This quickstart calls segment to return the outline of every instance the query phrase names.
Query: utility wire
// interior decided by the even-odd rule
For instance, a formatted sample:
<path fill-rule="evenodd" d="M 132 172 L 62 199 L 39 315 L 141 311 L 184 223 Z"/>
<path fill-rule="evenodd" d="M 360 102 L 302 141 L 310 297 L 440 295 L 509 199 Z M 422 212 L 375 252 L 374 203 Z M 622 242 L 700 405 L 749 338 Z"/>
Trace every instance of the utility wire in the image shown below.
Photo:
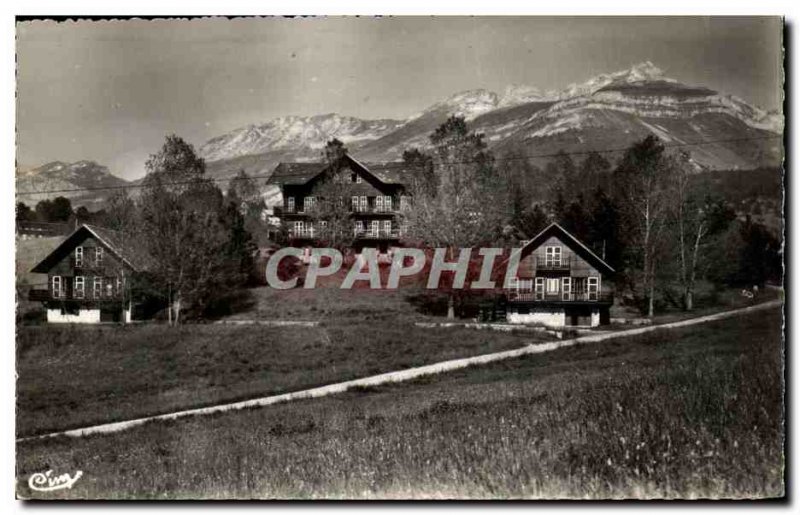
<path fill-rule="evenodd" d="M 58 189 L 16 192 L 16 196 L 98 191 L 123 190 L 162 186 L 175 186 L 192 184 L 196 181 L 179 181 L 177 182 L 164 182 L 152 185 L 143 183 L 113 186 L 64 189 Z M 494 162 L 514 161 L 553 157 L 563 155 L 567 156 L 624 152 L 631 147 L 622 148 L 565 152 L 561 151 L 553 153 L 522 155 L 494 159 Z M 677 148 L 749 141 L 776 139 L 783 138 L 783 135 L 769 135 L 767 136 L 713 140 L 707 140 L 696 142 L 664 145 L 664 148 Z M 459 161 L 453 161 L 445 163 L 430 163 L 434 166 L 441 166 L 457 164 L 466 164 L 483 162 L 477 159 Z M 414 166 L 406 163 L 383 163 L 380 168 L 408 168 Z M 238 179 L 238 177 L 230 177 L 228 178 L 204 178 L 205 181 L 216 183 L 230 182 Z M 248 179 L 269 179 L 273 174 L 267 175 L 257 175 L 249 176 Z M 420 168 L 423 165 L 415 165 Z"/>

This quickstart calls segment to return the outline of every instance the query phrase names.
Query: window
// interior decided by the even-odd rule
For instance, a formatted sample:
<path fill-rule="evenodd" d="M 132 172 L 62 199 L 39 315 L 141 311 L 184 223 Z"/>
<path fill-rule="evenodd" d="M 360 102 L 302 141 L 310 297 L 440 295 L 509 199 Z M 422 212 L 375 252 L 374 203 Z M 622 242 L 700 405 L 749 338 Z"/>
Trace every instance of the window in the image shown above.
<path fill-rule="evenodd" d="M 95 276 L 93 282 L 93 298 L 97 299 L 102 297 L 102 279 L 103 278 Z"/>
<path fill-rule="evenodd" d="M 95 265 L 98 266 L 102 265 L 103 257 L 103 252 L 104 252 L 103 248 L 98 246 L 99 247 L 95 247 Z"/>
<path fill-rule="evenodd" d="M 368 210 L 368 201 L 366 196 L 361 196 L 360 199 L 360 211 L 365 212 Z"/>
<path fill-rule="evenodd" d="M 112 298 L 114 295 L 114 283 L 113 278 L 109 277 L 107 277 L 104 282 L 105 284 L 105 296 L 108 298 Z"/>
<path fill-rule="evenodd" d="M 85 278 L 82 276 L 74 276 L 74 298 L 79 299 L 83 299 L 85 296 Z"/>
<path fill-rule="evenodd" d="M 380 222 L 377 220 L 372 220 L 371 223 L 371 227 L 370 232 L 372 236 L 378 236 L 380 228 Z"/>
<path fill-rule="evenodd" d="M 524 279 L 522 280 L 518 280 L 518 284 L 517 288 L 522 292 L 524 293 L 528 293 L 532 292 L 533 288 L 533 280 L 531 279 Z"/>
<path fill-rule="evenodd" d="M 571 277 L 562 277 L 562 300 L 567 301 L 572 300 L 571 283 Z"/>
<path fill-rule="evenodd" d="M 384 207 L 385 211 L 392 211 L 392 197 L 387 195 L 384 199 Z"/>
<path fill-rule="evenodd" d="M 380 196 L 376 197 L 375 205 L 376 211 L 383 211 L 384 206 L 383 201 L 384 197 Z"/>
<path fill-rule="evenodd" d="M 52 280 L 52 298 L 59 298 L 63 297 L 63 285 L 61 276 L 53 276 L 51 280 Z"/>
<path fill-rule="evenodd" d="M 312 209 L 314 205 L 315 201 L 315 197 L 305 197 L 304 200 L 304 211 L 308 211 Z"/>
<path fill-rule="evenodd" d="M 391 235 L 392 228 L 392 224 L 391 220 L 384 220 L 383 223 L 383 229 L 385 234 L 387 235 Z"/>
<path fill-rule="evenodd" d="M 536 300 L 544 300 L 544 277 L 535 277 L 535 296 Z"/>
<path fill-rule="evenodd" d="M 314 222 L 306 222 L 305 225 L 305 231 L 306 235 L 310 237 L 314 237 L 315 229 L 313 223 Z"/>
<path fill-rule="evenodd" d="M 301 236 L 304 230 L 304 222 L 302 221 L 297 221 L 293 222 L 293 235 L 295 236 Z"/>
<path fill-rule="evenodd" d="M 560 282 L 558 278 L 546 278 L 546 293 L 548 296 L 553 295 L 557 295 L 559 291 L 559 282 Z"/>
<path fill-rule="evenodd" d="M 324 231 L 327 229 L 327 221 L 323 220 L 319 222 L 320 224 L 320 228 L 323 232 Z"/>
<path fill-rule="evenodd" d="M 560 246 L 549 246 L 545 248 L 546 256 L 545 260 L 547 266 L 561 266 L 561 260 L 562 250 Z"/>
<path fill-rule="evenodd" d="M 352 208 L 353 211 L 358 211 L 359 209 L 359 197 L 357 196 L 352 196 L 351 200 Z"/>
<path fill-rule="evenodd" d="M 75 248 L 75 267 L 82 267 L 83 265 L 84 247 L 80 246 Z"/>
<path fill-rule="evenodd" d="M 600 282 L 600 277 L 588 277 L 587 282 L 587 294 L 588 300 L 593 301 L 599 300 Z"/>
<path fill-rule="evenodd" d="M 287 200 L 287 212 L 294 212 L 295 208 L 295 198 L 293 197 L 288 197 Z"/>
<path fill-rule="evenodd" d="M 363 221 L 358 220 L 354 222 L 354 231 L 356 235 L 357 235 L 363 232 L 364 228 Z"/>

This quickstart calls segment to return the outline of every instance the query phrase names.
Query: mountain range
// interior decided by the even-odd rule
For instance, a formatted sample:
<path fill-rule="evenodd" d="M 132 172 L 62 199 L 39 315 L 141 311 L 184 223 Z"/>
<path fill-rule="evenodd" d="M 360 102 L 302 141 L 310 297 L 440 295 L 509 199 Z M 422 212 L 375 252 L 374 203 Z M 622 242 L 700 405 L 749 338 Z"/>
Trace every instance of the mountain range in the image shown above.
<path fill-rule="evenodd" d="M 465 116 L 471 130 L 483 133 L 490 148 L 499 157 L 510 152 L 527 154 L 535 164 L 542 166 L 558 151 L 584 153 L 592 150 L 607 151 L 624 148 L 649 134 L 657 135 L 667 146 L 679 146 L 689 152 L 697 168 L 710 170 L 745 169 L 781 164 L 783 120 L 781 113 L 767 112 L 738 98 L 700 86 L 686 85 L 668 77 L 650 61 L 617 72 L 602 74 L 559 91 L 542 91 L 533 86 L 511 85 L 500 94 L 482 89 L 460 92 L 402 120 L 387 119 L 367 120 L 332 113 L 312 116 L 286 116 L 236 129 L 211 139 L 199 147 L 198 153 L 207 160 L 208 175 L 217 178 L 229 178 L 244 169 L 249 175 L 268 176 L 280 161 L 311 161 L 319 159 L 325 142 L 335 137 L 343 141 L 354 156 L 365 161 L 398 161 L 405 150 L 415 147 L 425 149 L 429 144 L 429 134 L 451 114 Z M 18 189 L 33 180 L 37 186 L 47 180 L 49 185 L 113 183 L 122 179 L 103 177 L 109 170 L 93 163 L 79 162 L 71 165 L 52 163 L 23 173 L 18 171 Z M 274 198 L 275 191 L 265 191 L 265 195 Z"/>

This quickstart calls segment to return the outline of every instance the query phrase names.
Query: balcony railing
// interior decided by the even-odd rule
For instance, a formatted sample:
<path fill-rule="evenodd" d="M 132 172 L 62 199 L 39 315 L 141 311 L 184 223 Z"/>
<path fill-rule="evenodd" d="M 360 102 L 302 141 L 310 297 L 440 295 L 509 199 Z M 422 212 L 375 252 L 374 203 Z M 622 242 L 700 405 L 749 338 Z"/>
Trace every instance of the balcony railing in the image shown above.
<path fill-rule="evenodd" d="M 400 234 L 400 230 L 396 229 L 387 230 L 383 229 L 374 230 L 370 229 L 364 230 L 354 230 L 354 238 L 371 239 L 399 238 Z"/>
<path fill-rule="evenodd" d="M 314 238 L 316 234 L 316 230 L 313 228 L 308 228 L 300 229 L 290 228 L 290 236 L 297 238 Z"/>
<path fill-rule="evenodd" d="M 357 213 L 383 213 L 390 214 L 395 213 L 399 211 L 396 207 L 392 206 L 387 207 L 385 206 L 365 206 L 357 205 L 359 206 L 352 205 L 350 211 Z"/>
<path fill-rule="evenodd" d="M 513 290 L 507 290 L 507 297 L 509 301 L 514 302 L 613 302 L 613 295 L 609 292 L 582 292 L 573 291 L 567 292 L 549 293 Z"/>
<path fill-rule="evenodd" d="M 536 266 L 537 270 L 547 270 L 560 271 L 562 270 L 567 271 L 571 269 L 571 259 L 567 258 L 556 259 L 548 258 L 536 257 Z"/>
<path fill-rule="evenodd" d="M 120 300 L 121 296 L 119 292 L 115 291 L 109 296 L 105 290 L 100 294 L 95 296 L 93 291 L 86 290 L 82 293 L 73 291 L 64 291 L 56 292 L 51 290 L 37 289 L 30 289 L 28 297 L 29 300 L 42 302 L 49 301 L 64 301 L 68 300 L 91 301 L 109 301 Z"/>

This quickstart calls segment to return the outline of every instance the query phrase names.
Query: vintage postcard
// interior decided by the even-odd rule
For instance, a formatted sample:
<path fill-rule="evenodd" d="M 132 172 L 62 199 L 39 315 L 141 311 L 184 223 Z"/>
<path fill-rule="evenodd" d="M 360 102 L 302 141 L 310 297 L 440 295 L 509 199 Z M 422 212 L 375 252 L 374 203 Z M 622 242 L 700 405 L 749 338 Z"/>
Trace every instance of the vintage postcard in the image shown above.
<path fill-rule="evenodd" d="M 784 370 L 784 20 L 779 17 L 681 17 L 397 16 L 16 20 L 16 485 L 17 500 L 390 499 L 777 499 L 786 497 Z"/>

